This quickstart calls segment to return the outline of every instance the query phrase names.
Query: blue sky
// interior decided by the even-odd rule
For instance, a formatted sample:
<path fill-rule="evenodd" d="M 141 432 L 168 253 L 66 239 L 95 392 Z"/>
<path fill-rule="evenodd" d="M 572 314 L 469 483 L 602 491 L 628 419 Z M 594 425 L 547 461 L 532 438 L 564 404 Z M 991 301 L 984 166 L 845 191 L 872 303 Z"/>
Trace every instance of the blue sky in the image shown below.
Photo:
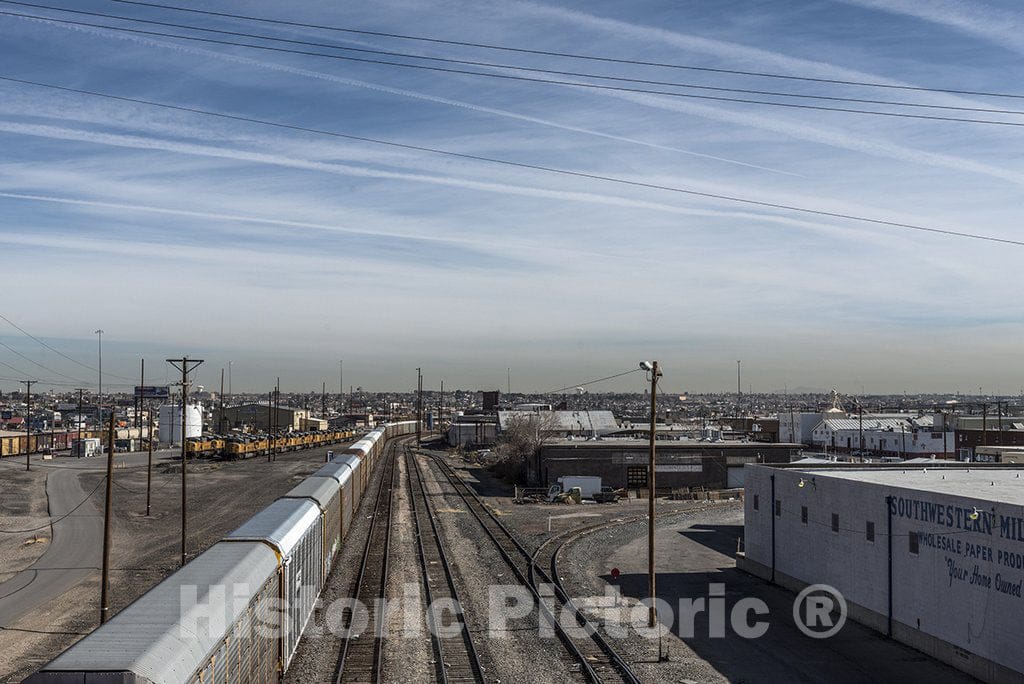
<path fill-rule="evenodd" d="M 262 389 L 278 375 L 289 390 L 337 384 L 337 359 L 346 359 L 346 385 L 408 389 L 423 365 L 430 386 L 504 387 L 506 367 L 513 367 L 513 389 L 549 389 L 632 367 L 641 358 L 660 358 L 672 387 L 694 391 L 732 388 L 737 357 L 753 390 L 809 386 L 886 391 L 988 388 L 1019 392 L 1020 248 L 785 212 L 336 139 L 0 82 L 0 250 L 7 317 L 92 366 L 95 328 L 106 329 L 105 368 L 133 375 L 142 355 L 156 362 L 172 350 L 204 357 L 208 385 L 231 359 L 237 388 Z M 133 35 L 0 15 L 0 74 L 381 139 L 817 209 L 1018 239 L 1024 170 L 1024 129 L 779 108 L 488 79 Z M 1024 75 L 1024 13 L 1015 2 L 852 0 L 837 2 L 411 2 L 246 4 L 245 14 L 361 29 L 727 69 L 984 91 L 1017 92 Z M 80 0 L 65 7 L 351 46 L 714 86 L 910 101 L 935 105 L 1024 109 L 1024 100 L 894 91 L 567 60 L 270 26 L 94 0 Z M 6 329 L 6 343 L 68 376 L 82 370 Z M 0 360 L 33 375 L 62 380 L 0 347 Z M 179 6 L 239 12 L 234 2 L 180 0 Z M 0 11 L 76 17 L 0 3 Z M 599 389 L 641 388 L 633 376 Z"/>

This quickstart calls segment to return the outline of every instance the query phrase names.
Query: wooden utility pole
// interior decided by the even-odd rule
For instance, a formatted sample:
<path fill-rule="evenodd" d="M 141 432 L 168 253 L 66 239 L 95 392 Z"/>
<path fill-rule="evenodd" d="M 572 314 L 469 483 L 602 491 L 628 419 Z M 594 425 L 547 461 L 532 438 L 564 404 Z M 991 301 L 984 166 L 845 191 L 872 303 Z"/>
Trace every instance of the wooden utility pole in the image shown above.
<path fill-rule="evenodd" d="M 85 390 L 81 388 L 78 388 L 79 397 L 78 402 L 77 436 L 79 447 L 79 458 L 85 453 L 84 446 L 81 441 L 82 439 L 82 421 L 83 399 L 83 394 Z M 73 449 L 71 453 L 73 454 Z"/>
<path fill-rule="evenodd" d="M 422 379 L 421 368 L 417 367 L 417 374 L 418 378 L 417 391 L 416 426 L 416 441 L 418 447 L 421 444 L 422 420 Z"/>
<path fill-rule="evenodd" d="M 37 381 L 24 380 L 20 382 L 26 385 L 26 400 L 27 404 L 25 421 L 26 431 L 25 451 L 26 461 L 26 470 L 30 471 L 31 436 L 31 386 Z"/>
<path fill-rule="evenodd" d="M 219 411 L 218 427 L 217 430 L 218 434 L 224 434 L 224 380 L 225 370 L 223 367 L 221 370 L 219 404 L 220 404 Z"/>
<path fill-rule="evenodd" d="M 113 478 L 114 470 L 113 466 L 114 452 L 115 412 L 112 408 L 109 422 L 107 440 L 108 459 L 106 476 L 103 543 L 102 558 L 100 612 L 100 624 L 104 624 L 109 618 L 109 566 L 111 537 L 112 495 Z"/>
<path fill-rule="evenodd" d="M 321 417 L 326 420 L 326 382 L 322 380 L 321 412 Z"/>
<path fill-rule="evenodd" d="M 273 405 L 273 391 L 268 393 L 268 423 L 267 434 L 268 438 L 267 445 L 267 454 L 268 462 L 271 462 L 271 438 L 273 427 L 274 416 Z"/>
<path fill-rule="evenodd" d="M 187 418 L 187 401 L 189 382 L 188 377 L 189 373 L 204 362 L 203 360 L 191 359 L 184 357 L 180 359 L 166 359 L 171 364 L 182 373 L 181 385 L 182 389 L 181 416 L 181 472 L 182 476 L 181 499 L 181 565 L 185 566 L 187 547 L 186 543 L 187 537 L 187 454 L 186 450 Z"/>
<path fill-rule="evenodd" d="M 148 422 L 147 437 L 148 450 L 147 469 L 147 486 L 146 509 L 146 516 L 149 517 L 151 513 L 151 495 L 152 475 L 153 453 L 153 421 L 152 408 L 147 413 Z"/>
<path fill-rule="evenodd" d="M 649 526 L 648 533 L 648 555 L 649 595 L 651 603 L 649 607 L 649 627 L 654 628 L 657 624 L 656 595 L 655 541 L 656 512 L 655 508 L 656 488 L 656 411 L 657 383 L 660 372 L 658 361 L 653 361 L 651 371 L 651 402 L 649 448 L 648 499 Z M 659 641 L 659 659 L 660 657 L 660 639 Z"/>

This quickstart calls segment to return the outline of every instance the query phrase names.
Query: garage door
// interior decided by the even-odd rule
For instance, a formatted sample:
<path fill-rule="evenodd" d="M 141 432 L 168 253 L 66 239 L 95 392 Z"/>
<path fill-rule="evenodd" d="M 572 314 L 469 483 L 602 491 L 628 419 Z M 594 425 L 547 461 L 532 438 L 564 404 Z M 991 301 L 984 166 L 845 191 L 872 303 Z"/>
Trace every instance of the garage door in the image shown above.
<path fill-rule="evenodd" d="M 729 488 L 740 488 L 744 487 L 745 477 L 745 473 L 744 469 L 741 465 L 740 467 L 729 467 L 727 474 L 727 483 Z"/>

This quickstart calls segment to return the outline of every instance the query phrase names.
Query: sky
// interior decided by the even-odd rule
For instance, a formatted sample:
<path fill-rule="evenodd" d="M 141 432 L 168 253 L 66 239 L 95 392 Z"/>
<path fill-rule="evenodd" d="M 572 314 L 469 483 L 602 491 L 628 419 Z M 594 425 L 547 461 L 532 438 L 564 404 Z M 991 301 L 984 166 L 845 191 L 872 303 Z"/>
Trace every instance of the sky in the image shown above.
<path fill-rule="evenodd" d="M 234 390 L 264 391 L 280 376 L 285 391 L 338 387 L 342 358 L 345 387 L 411 390 L 422 366 L 427 387 L 503 388 L 542 392 L 629 370 L 641 359 L 659 359 L 669 391 L 726 391 L 735 387 L 735 360 L 742 359 L 745 392 L 805 386 L 869 392 L 1022 391 L 1020 246 L 905 229 L 413 150 L 0 80 L 0 314 L 69 357 L 58 356 L 0 319 L 0 390 L 31 377 L 45 387 L 95 386 L 100 328 L 107 387 L 131 383 L 144 357 L 156 382 L 171 372 L 164 359 L 188 355 L 206 360 L 196 379 L 212 387 L 230 361 Z M 50 6 L 347 47 L 489 63 L 469 66 L 248 39 L 0 3 L 0 76 L 374 139 L 660 186 L 1013 240 L 1024 239 L 1019 216 L 1024 185 L 1024 127 L 862 115 L 440 72 L 131 33 L 16 16 L 11 13 L 485 73 L 701 95 L 1024 123 L 1024 116 L 968 110 L 1024 110 L 1024 99 L 869 87 L 584 60 L 253 22 L 101 0 L 51 0 Z M 1016 1 L 886 0 L 563 2 L 385 0 L 369 3 L 168 0 L 168 4 L 327 26 L 694 67 L 953 90 L 1024 95 L 1024 11 Z M 917 103 L 942 109 L 799 99 L 514 71 L 507 65 L 710 87 Z M 643 391 L 642 373 L 591 386 L 593 391 Z"/>

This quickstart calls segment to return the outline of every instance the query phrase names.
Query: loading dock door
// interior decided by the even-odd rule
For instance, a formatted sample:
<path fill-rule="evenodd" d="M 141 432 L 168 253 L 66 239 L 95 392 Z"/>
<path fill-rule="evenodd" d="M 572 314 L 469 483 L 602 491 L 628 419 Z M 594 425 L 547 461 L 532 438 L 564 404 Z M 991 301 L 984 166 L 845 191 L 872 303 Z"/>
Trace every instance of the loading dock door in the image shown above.
<path fill-rule="evenodd" d="M 727 471 L 727 484 L 728 488 L 741 488 L 745 486 L 745 473 L 743 465 L 736 467 L 729 467 Z"/>

